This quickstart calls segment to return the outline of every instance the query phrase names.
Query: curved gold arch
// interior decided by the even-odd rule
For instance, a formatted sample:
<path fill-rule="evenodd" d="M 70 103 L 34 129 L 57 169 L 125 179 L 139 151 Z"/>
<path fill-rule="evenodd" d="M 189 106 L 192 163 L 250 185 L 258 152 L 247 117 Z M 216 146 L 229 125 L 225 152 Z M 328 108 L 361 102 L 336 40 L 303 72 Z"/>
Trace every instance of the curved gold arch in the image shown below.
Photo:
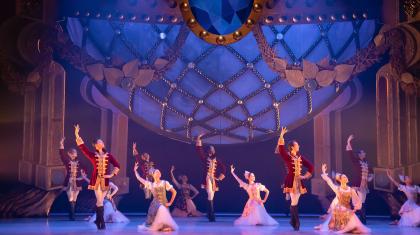
<path fill-rule="evenodd" d="M 244 24 L 238 29 L 232 33 L 223 35 L 214 34 L 207 31 L 200 25 L 193 14 L 188 0 L 179 0 L 179 7 L 181 11 L 184 21 L 194 34 L 203 40 L 209 43 L 219 45 L 225 45 L 230 44 L 236 42 L 240 40 L 251 31 L 253 27 L 257 24 L 261 15 L 263 11 L 263 7 L 266 1 L 267 0 L 253 0 L 253 6 L 249 16 Z"/>

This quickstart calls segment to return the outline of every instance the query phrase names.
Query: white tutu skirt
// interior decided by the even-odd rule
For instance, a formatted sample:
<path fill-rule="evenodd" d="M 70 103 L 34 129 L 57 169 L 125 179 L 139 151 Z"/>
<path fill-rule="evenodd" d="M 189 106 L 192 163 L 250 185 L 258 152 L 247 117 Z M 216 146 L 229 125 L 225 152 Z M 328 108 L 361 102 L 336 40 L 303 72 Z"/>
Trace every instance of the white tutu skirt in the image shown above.
<path fill-rule="evenodd" d="M 105 200 L 104 205 L 104 219 L 106 223 L 128 223 L 130 220 L 119 211 L 117 210 L 115 211 L 113 207 L 111 202 L 107 200 Z M 89 218 L 89 222 L 93 223 L 96 219 L 96 212 L 94 215 Z"/>
<path fill-rule="evenodd" d="M 178 226 L 172 217 L 169 210 L 165 207 L 166 206 L 160 205 L 157 210 L 156 216 L 155 217 L 151 225 L 147 226 L 144 224 L 138 226 L 138 230 L 145 230 L 158 231 L 163 230 L 169 228 L 174 231 L 178 230 Z"/>
<path fill-rule="evenodd" d="M 398 225 L 401 226 L 412 227 L 416 227 L 420 225 L 420 207 L 415 203 L 411 201 L 406 201 L 403 205 L 400 210 L 401 219 L 399 221 Z"/>
<path fill-rule="evenodd" d="M 363 224 L 359 219 L 356 214 L 353 213 L 351 216 L 349 221 L 345 227 L 341 230 L 335 232 L 340 234 L 343 233 L 350 233 L 363 234 L 367 234 L 371 232 L 371 230 L 364 225 Z M 331 214 L 328 214 L 327 218 L 326 218 L 325 222 L 315 227 L 316 230 L 319 230 L 325 232 L 330 230 L 328 225 L 329 225 L 331 218 Z"/>
<path fill-rule="evenodd" d="M 246 205 L 243 212 L 242 216 L 234 221 L 234 225 L 236 226 L 251 225 L 264 225 L 271 226 L 278 225 L 278 224 L 267 212 L 264 206 L 256 201 L 254 200 L 249 200 Z"/>

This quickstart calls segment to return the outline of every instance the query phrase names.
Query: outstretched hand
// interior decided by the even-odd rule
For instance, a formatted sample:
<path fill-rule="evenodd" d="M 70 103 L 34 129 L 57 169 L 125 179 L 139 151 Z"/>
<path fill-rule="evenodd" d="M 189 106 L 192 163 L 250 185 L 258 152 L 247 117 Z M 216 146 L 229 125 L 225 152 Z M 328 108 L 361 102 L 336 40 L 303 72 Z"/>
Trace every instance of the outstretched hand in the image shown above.
<path fill-rule="evenodd" d="M 134 166 L 134 171 L 137 171 L 138 167 L 139 169 L 139 164 L 137 161 Z"/>
<path fill-rule="evenodd" d="M 75 135 L 78 136 L 79 136 L 80 128 L 79 124 L 75 124 L 77 125 L 74 125 L 75 131 Z"/>
<path fill-rule="evenodd" d="M 199 141 L 200 141 L 203 136 L 204 136 L 204 133 L 202 133 L 198 135 L 196 140 Z"/>
<path fill-rule="evenodd" d="M 60 141 L 60 145 L 64 145 L 65 137 L 62 137 Z"/>
<path fill-rule="evenodd" d="M 172 174 L 174 172 L 175 168 L 172 164 L 170 171 Z"/>
<path fill-rule="evenodd" d="M 348 144 L 349 143 L 355 138 L 353 134 L 349 135 L 349 136 L 347 140 Z"/>
<path fill-rule="evenodd" d="M 283 137 L 288 131 L 287 127 L 282 127 L 280 135 L 280 137 Z"/>
<path fill-rule="evenodd" d="M 327 166 L 324 162 L 324 164 L 322 164 L 322 173 L 325 174 L 326 174 L 327 170 Z"/>
<path fill-rule="evenodd" d="M 235 169 L 233 165 L 230 166 L 231 170 L 231 173 L 234 173 Z"/>
<path fill-rule="evenodd" d="M 137 149 L 137 145 L 136 142 L 133 142 L 132 147 L 133 155 L 137 155 L 138 153 Z"/>

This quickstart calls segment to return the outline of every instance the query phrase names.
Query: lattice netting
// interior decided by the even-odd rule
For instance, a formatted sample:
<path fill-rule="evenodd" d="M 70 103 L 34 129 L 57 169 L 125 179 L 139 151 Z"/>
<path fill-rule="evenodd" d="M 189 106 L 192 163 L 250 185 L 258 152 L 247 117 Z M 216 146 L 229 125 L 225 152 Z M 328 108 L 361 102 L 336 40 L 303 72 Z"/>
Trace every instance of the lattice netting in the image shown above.
<path fill-rule="evenodd" d="M 163 79 L 153 81 L 147 86 L 136 90 L 133 100 L 132 113 L 139 118 L 141 125 L 158 127 L 160 133 L 183 140 L 187 140 L 201 132 L 207 133 L 205 143 L 227 144 L 261 140 L 268 137 L 277 131 L 280 126 L 298 125 L 310 115 L 317 113 L 337 96 L 337 83 L 307 93 L 304 88 L 294 88 L 285 80 L 271 70 L 263 60 L 252 32 L 237 43 L 226 46 L 215 46 L 205 42 L 190 33 L 175 64 L 165 73 Z M 177 25 L 151 24 L 98 20 L 85 20 L 68 18 L 67 29 L 72 41 L 78 46 L 83 48 L 93 57 L 105 63 L 111 59 L 126 63 L 136 58 L 144 64 L 152 64 L 157 58 L 162 57 L 169 47 L 173 45 L 181 26 Z M 326 57 L 339 63 L 353 56 L 358 49 L 366 47 L 374 35 L 376 23 L 372 20 L 317 24 L 262 26 L 264 34 L 271 46 L 275 48 L 278 56 L 287 58 L 289 63 L 300 64 L 304 58 L 315 63 Z M 107 92 L 126 108 L 129 104 L 130 92 L 121 86 L 106 86 Z M 273 104 L 279 103 L 279 114 Z M 310 105 L 313 111 L 308 113 Z"/>

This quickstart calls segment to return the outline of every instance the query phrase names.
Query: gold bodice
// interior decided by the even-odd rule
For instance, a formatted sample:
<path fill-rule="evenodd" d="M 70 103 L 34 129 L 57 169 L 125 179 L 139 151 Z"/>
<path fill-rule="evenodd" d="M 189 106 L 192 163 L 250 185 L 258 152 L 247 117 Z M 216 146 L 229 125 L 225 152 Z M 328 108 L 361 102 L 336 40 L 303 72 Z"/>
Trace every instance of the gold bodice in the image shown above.
<path fill-rule="evenodd" d="M 153 188 L 152 192 L 153 194 L 154 200 L 158 200 L 162 205 L 165 205 L 167 203 L 166 190 L 166 183 L 165 181 L 161 181 L 161 182 L 158 186 L 157 184 L 153 184 Z"/>

